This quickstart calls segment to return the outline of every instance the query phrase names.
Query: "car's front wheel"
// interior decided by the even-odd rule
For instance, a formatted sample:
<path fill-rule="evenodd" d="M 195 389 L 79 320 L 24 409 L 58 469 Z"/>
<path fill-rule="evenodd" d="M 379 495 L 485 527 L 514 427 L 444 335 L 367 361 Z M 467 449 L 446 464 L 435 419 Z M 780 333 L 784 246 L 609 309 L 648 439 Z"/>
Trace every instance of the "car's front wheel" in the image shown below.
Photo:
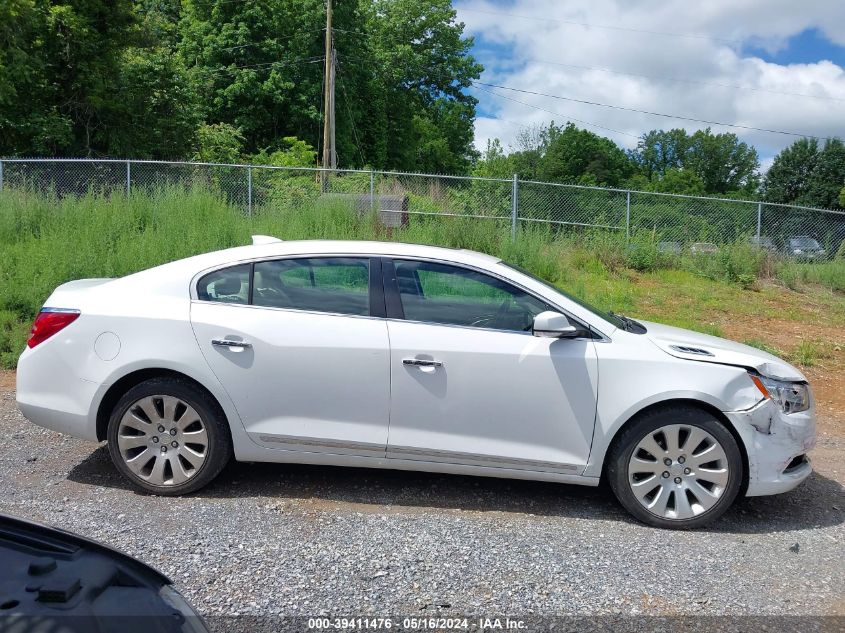
<path fill-rule="evenodd" d="M 719 518 L 731 505 L 739 492 L 743 477 L 743 462 L 738 444 L 728 429 L 710 413 L 694 408 L 679 407 L 655 410 L 642 416 L 622 431 L 609 456 L 607 474 L 610 485 L 621 504 L 638 519 L 653 526 L 680 529 L 702 527 Z"/>
<path fill-rule="evenodd" d="M 216 477 L 229 460 L 232 453 L 230 438 L 225 417 L 219 406 L 201 389 L 189 381 L 167 378 L 155 378 L 138 384 L 123 396 L 112 411 L 107 434 L 110 455 L 118 470 L 135 486 L 146 492 L 169 496 L 189 493 L 200 489 Z"/>

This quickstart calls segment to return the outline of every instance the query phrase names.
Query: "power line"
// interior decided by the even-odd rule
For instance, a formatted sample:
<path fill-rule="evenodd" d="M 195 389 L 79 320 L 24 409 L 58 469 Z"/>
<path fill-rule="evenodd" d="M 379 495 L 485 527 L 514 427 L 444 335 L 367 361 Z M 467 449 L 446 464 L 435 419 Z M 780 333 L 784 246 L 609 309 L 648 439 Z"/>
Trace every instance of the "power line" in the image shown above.
<path fill-rule="evenodd" d="M 774 94 L 809 98 L 836 101 L 845 101 L 845 99 L 824 95 L 817 95 L 780 91 L 757 87 L 715 82 L 707 82 L 688 79 L 627 72 L 608 68 L 570 64 L 545 60 L 525 59 L 525 63 L 533 63 L 603 72 L 620 75 L 667 81 L 709 86 L 714 86 L 735 89 L 769 93 Z"/>
<path fill-rule="evenodd" d="M 576 121 L 585 125 L 624 135 L 639 140 L 638 136 L 616 129 L 604 126 L 580 119 L 561 113 L 550 110 L 546 108 L 525 102 L 480 87 L 476 85 L 476 88 L 491 95 L 529 107 L 546 112 L 553 115 L 565 118 L 566 120 Z"/>
<path fill-rule="evenodd" d="M 741 125 L 671 114 L 662 113 L 615 105 L 585 100 L 516 88 L 483 82 L 471 81 L 474 86 L 484 86 L 521 93 L 607 108 L 667 118 L 747 130 L 823 140 L 829 140 L 829 137 L 822 137 L 806 134 Z"/>
<path fill-rule="evenodd" d="M 517 18 L 548 23 L 560 23 L 590 28 L 594 28 L 662 36 L 692 39 L 710 40 L 738 45 L 743 44 L 740 40 L 697 34 L 667 32 L 599 24 L 590 23 L 564 19 L 533 16 L 486 10 L 459 7 L 458 11 Z"/>
<path fill-rule="evenodd" d="M 344 97 L 344 102 L 346 110 L 351 126 L 357 149 L 362 162 L 361 164 L 362 168 L 366 163 L 361 146 L 361 145 L 354 119 L 351 112 L 348 95 L 341 74 L 338 78 Z"/>
<path fill-rule="evenodd" d="M 255 42 L 227 47 L 222 48 L 218 50 L 228 51 L 256 46 L 265 46 L 274 44 L 278 42 L 290 40 L 290 39 L 304 35 L 309 35 L 315 33 L 322 33 L 325 29 L 321 28 L 316 30 L 306 31 L 302 31 L 283 37 L 273 37 L 272 39 L 261 42 Z"/>
<path fill-rule="evenodd" d="M 318 63 L 323 61 L 323 56 L 317 56 L 310 58 L 305 58 L 290 60 L 282 60 L 238 66 L 226 67 L 222 67 L 214 70 L 206 71 L 210 74 L 215 74 L 233 72 L 238 70 L 251 69 L 253 68 L 258 69 L 279 65 L 284 66 L 302 64 Z"/>

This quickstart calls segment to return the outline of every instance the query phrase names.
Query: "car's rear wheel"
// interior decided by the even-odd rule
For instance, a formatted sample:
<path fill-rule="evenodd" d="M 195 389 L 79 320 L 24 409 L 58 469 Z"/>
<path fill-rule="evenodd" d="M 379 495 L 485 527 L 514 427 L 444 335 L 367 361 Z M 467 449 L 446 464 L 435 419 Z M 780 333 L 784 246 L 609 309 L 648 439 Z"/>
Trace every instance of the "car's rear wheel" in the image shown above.
<path fill-rule="evenodd" d="M 110 455 L 118 470 L 135 486 L 143 491 L 161 495 L 178 495 L 193 492 L 208 484 L 225 466 L 232 454 L 231 442 L 225 417 L 218 404 L 211 399 L 206 392 L 190 382 L 171 378 L 159 378 L 145 381 L 130 389 L 116 405 L 110 418 L 107 435 Z"/>
<path fill-rule="evenodd" d="M 739 492 L 743 477 L 743 462 L 738 444 L 728 429 L 709 412 L 693 408 L 678 407 L 656 410 L 641 417 L 624 430 L 609 455 L 607 474 L 610 485 L 622 505 L 638 519 L 653 526 L 680 529 L 702 527 L 719 518 L 731 505 Z"/>

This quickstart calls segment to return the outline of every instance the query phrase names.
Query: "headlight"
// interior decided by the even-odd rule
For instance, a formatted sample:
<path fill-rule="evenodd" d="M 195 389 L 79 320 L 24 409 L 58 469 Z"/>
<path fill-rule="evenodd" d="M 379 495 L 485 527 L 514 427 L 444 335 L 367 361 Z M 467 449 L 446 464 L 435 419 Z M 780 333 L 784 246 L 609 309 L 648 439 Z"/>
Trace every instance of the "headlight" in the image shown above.
<path fill-rule="evenodd" d="M 784 413 L 794 413 L 808 410 L 810 405 L 810 391 L 807 383 L 782 381 L 756 374 L 748 373 L 752 380 L 765 398 L 770 398 L 781 408 Z"/>

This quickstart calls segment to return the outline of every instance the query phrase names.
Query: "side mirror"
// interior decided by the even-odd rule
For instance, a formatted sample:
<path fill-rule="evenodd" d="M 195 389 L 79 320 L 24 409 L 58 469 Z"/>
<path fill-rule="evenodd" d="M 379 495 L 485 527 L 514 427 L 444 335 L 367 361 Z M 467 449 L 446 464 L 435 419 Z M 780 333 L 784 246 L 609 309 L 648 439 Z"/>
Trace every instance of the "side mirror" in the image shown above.
<path fill-rule="evenodd" d="M 579 334 L 579 329 L 571 324 L 566 316 L 557 312 L 551 311 L 546 311 L 537 315 L 534 319 L 532 331 L 533 335 L 538 337 L 557 338 L 573 338 Z"/>

